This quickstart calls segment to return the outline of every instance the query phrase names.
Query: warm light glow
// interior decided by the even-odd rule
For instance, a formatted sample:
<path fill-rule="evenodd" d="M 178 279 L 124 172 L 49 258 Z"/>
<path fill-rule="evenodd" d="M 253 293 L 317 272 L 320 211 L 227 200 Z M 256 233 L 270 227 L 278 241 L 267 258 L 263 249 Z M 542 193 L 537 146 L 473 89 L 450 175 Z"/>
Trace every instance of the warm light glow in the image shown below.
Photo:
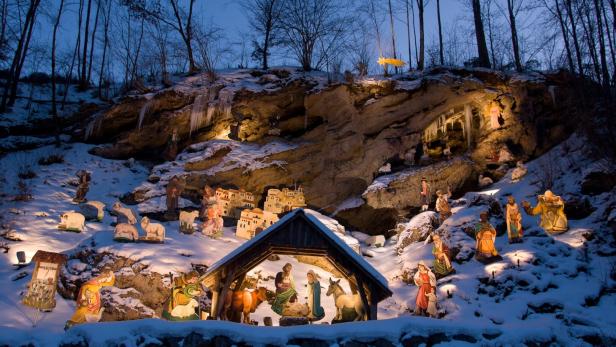
<path fill-rule="evenodd" d="M 487 274 L 491 277 L 493 272 L 496 278 L 496 276 L 497 276 L 506 269 L 507 265 L 506 263 L 502 262 L 497 262 L 499 263 L 495 263 L 485 266 L 485 270 Z"/>
<path fill-rule="evenodd" d="M 379 58 L 377 61 L 379 65 L 392 65 L 397 67 L 401 67 L 405 65 L 406 63 L 400 59 L 392 58 L 379 57 Z"/>

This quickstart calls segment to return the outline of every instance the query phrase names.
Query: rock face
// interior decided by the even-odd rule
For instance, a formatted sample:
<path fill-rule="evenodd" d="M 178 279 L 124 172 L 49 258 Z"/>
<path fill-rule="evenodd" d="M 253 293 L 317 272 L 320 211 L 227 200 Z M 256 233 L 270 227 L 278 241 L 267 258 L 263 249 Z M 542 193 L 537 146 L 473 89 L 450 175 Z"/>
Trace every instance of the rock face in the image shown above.
<path fill-rule="evenodd" d="M 171 292 L 169 279 L 160 274 L 148 270 L 147 266 L 129 259 L 106 253 L 95 253 L 89 250 L 85 250 L 74 254 L 61 272 L 58 291 L 65 298 L 74 300 L 77 296 L 80 286 L 104 268 L 108 268 L 115 272 L 116 280 L 114 287 L 106 287 L 101 290 L 101 298 L 104 310 L 101 321 L 117 321 L 159 317 L 162 312 L 164 303 L 168 298 Z"/>
<path fill-rule="evenodd" d="M 266 77 L 247 70 L 228 75 L 221 75 L 217 81 L 200 84 L 195 77 L 154 95 L 124 100 L 91 122 L 90 141 L 116 140 L 112 145 L 97 148 L 94 152 L 104 156 L 118 158 L 146 156 L 163 151 L 173 129 L 177 129 L 180 149 L 194 143 L 217 138 L 246 141 L 263 148 L 273 141 L 285 140 L 289 145 L 284 151 L 263 151 L 261 156 L 252 160 L 259 165 L 244 166 L 227 164 L 239 161 L 246 152 L 214 151 L 207 145 L 187 149 L 187 153 L 211 151 L 210 155 L 183 161 L 180 154 L 173 166 L 153 173 L 155 177 L 135 192 L 135 201 L 140 202 L 164 188 L 170 173 L 185 176 L 188 182 L 183 196 L 198 204 L 200 192 L 205 184 L 243 188 L 259 196 L 269 187 L 302 184 L 308 205 L 329 213 L 349 199 L 363 197 L 367 203 L 340 212 L 336 216 L 349 225 L 373 234 L 381 234 L 394 227 L 397 219 L 419 206 L 419 181 L 424 174 L 431 179 L 432 193 L 451 184 L 454 193 L 476 185 L 479 173 L 498 179 L 515 160 L 524 160 L 540 154 L 568 134 L 567 120 L 572 111 L 567 107 L 575 102 L 574 79 L 566 75 L 511 75 L 483 70 L 447 70 L 435 69 L 421 75 L 399 76 L 389 79 L 368 79 L 352 84 L 327 85 L 319 75 L 301 75 L 291 70 L 278 70 Z M 464 127 L 465 139 L 458 143 L 466 149 L 456 151 L 449 162 L 431 158 L 421 168 L 411 167 L 412 151 L 425 135 L 426 129 L 457 115 L 464 115 L 464 121 L 453 124 L 453 133 Z M 392 170 L 388 176 L 378 177 L 380 168 L 389 162 Z M 149 103 L 141 128 L 137 131 L 139 115 L 145 104 Z M 207 105 L 205 121 L 194 109 L 203 103 Z"/>

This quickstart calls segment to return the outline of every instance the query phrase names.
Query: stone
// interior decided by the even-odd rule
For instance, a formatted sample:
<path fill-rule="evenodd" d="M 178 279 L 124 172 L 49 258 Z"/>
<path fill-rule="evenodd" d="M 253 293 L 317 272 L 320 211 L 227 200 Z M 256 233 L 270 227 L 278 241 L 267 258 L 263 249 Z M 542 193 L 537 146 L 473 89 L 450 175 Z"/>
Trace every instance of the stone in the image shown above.
<path fill-rule="evenodd" d="M 365 241 L 366 245 L 367 245 L 371 247 L 383 247 L 385 244 L 385 237 L 382 235 L 375 235 L 377 236 L 372 236 L 368 237 Z"/>

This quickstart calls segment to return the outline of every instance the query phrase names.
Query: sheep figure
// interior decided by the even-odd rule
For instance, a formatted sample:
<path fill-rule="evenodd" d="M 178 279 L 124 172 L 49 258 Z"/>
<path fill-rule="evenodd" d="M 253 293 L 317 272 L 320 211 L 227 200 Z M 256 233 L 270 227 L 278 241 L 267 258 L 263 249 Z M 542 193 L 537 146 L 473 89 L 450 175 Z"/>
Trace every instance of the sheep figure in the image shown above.
<path fill-rule="evenodd" d="M 70 231 L 75 232 L 81 232 L 85 230 L 85 217 L 81 213 L 70 211 L 72 212 L 67 212 L 63 213 L 60 217 L 61 219 L 59 225 L 58 223 L 58 228 L 62 230 Z"/>
<path fill-rule="evenodd" d="M 184 318 L 189 317 L 195 315 L 195 310 L 198 306 L 198 302 L 194 299 L 190 299 L 190 301 L 185 305 L 177 305 L 170 313 L 171 316 L 178 318 Z"/>
<path fill-rule="evenodd" d="M 194 228 L 194 221 L 199 215 L 199 211 L 196 210 L 191 212 L 184 211 L 180 211 L 179 219 L 180 223 L 180 228 L 179 230 L 181 233 L 190 234 L 194 233 L 195 229 Z"/>
<path fill-rule="evenodd" d="M 430 292 L 425 294 L 428 299 L 428 306 L 426 310 L 430 317 L 435 318 L 437 318 L 437 312 L 438 314 L 437 307 L 437 298 L 434 292 Z"/>
<path fill-rule="evenodd" d="M 493 180 L 492 179 L 488 177 L 484 177 L 484 176 L 480 174 L 479 176 L 478 183 L 480 188 L 483 188 L 489 186 L 493 184 Z"/>
<path fill-rule="evenodd" d="M 79 205 L 80 211 L 88 221 L 94 221 L 101 222 L 104 217 L 104 210 L 105 204 L 99 201 L 89 201 Z"/>
<path fill-rule="evenodd" d="M 142 240 L 148 242 L 154 242 L 163 243 L 165 238 L 165 229 L 163 225 L 158 223 L 150 223 L 149 217 L 143 217 L 140 224 L 146 235 Z"/>
<path fill-rule="evenodd" d="M 134 242 L 138 240 L 139 236 L 137 228 L 133 225 L 126 223 L 121 223 L 116 225 L 114 232 L 114 240 L 122 242 Z"/>
<path fill-rule="evenodd" d="M 137 218 L 135 214 L 131 208 L 125 207 L 119 202 L 114 202 L 111 213 L 117 217 L 117 222 L 120 223 L 137 224 Z"/>
<path fill-rule="evenodd" d="M 527 174 L 528 170 L 521 160 L 516 163 L 516 167 L 512 172 L 511 178 L 513 182 L 517 182 Z"/>

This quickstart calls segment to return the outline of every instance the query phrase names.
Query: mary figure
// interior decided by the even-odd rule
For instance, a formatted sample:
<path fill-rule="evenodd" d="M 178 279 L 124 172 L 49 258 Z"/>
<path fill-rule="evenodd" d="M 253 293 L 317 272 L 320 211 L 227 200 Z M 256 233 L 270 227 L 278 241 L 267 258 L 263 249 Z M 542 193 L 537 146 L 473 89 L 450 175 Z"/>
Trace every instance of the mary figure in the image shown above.
<path fill-rule="evenodd" d="M 324 310 L 320 303 L 321 289 L 319 277 L 313 270 L 309 270 L 307 274 L 308 284 L 308 293 L 307 297 L 309 310 L 308 317 L 311 321 L 316 321 L 322 319 L 325 315 Z"/>

